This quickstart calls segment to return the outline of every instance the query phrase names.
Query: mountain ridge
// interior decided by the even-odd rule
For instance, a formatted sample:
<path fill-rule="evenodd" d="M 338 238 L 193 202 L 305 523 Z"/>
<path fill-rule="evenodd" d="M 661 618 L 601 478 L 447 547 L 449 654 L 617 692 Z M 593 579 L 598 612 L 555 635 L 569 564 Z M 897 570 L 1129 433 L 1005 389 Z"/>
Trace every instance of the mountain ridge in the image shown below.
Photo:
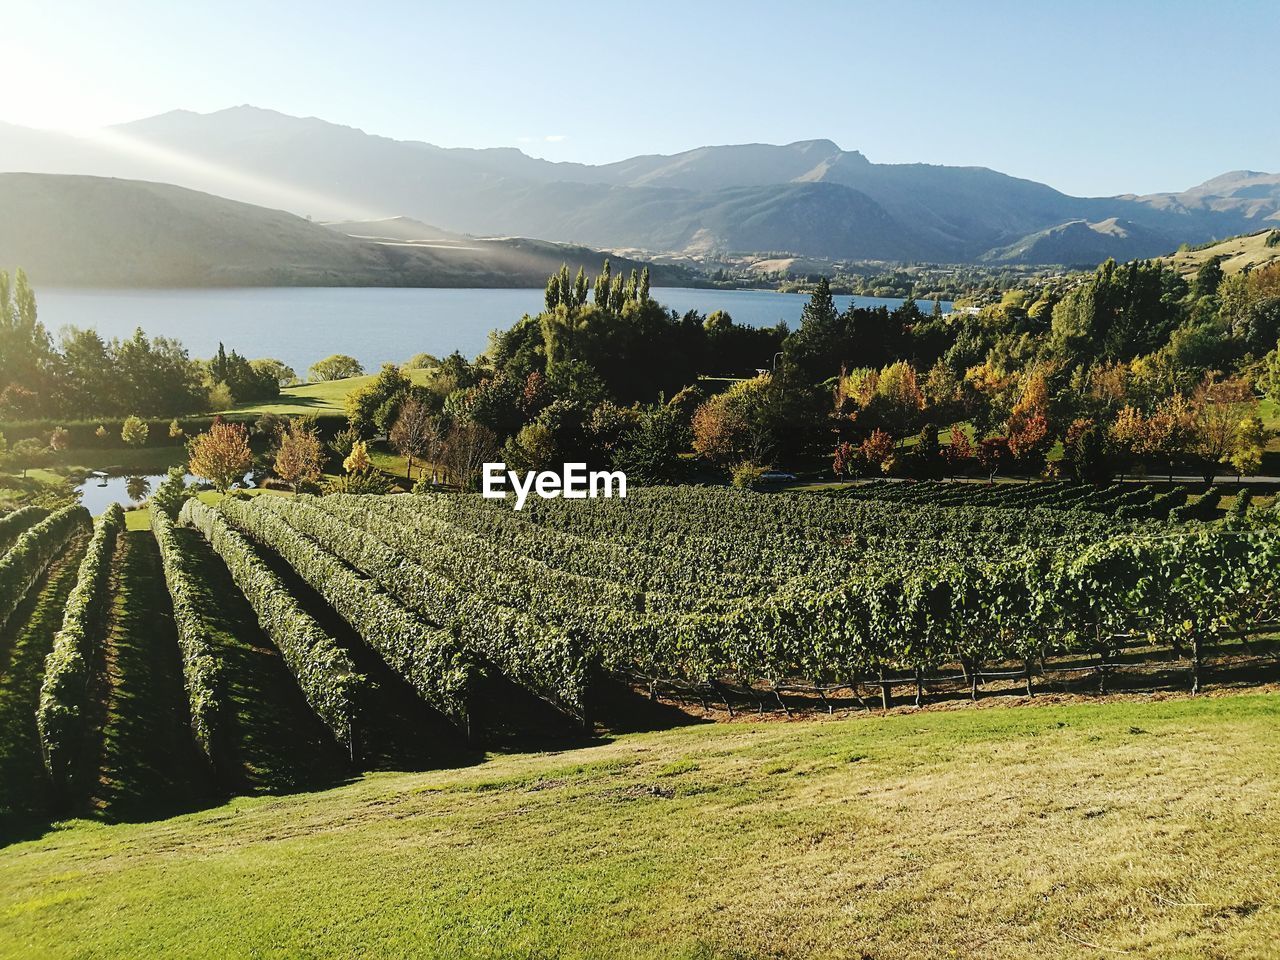
<path fill-rule="evenodd" d="M 403 215 L 457 234 L 537 237 L 595 247 L 695 255 L 773 251 L 833 259 L 916 260 L 971 262 L 999 260 L 1001 250 L 1046 250 L 1042 235 L 1059 227 L 1054 252 L 1070 263 L 1083 261 L 1097 240 L 1068 225 L 1113 220 L 1134 225 L 1129 235 L 1108 241 L 1120 256 L 1144 256 L 1255 230 L 1280 217 L 1280 174 L 1232 170 L 1181 192 L 1095 198 L 1070 196 L 1048 185 L 983 167 L 917 163 L 879 164 L 828 139 L 705 146 L 671 155 L 648 154 L 600 165 L 542 160 L 511 147 L 441 147 L 421 141 L 392 139 L 324 120 L 245 105 L 211 113 L 178 110 L 113 127 L 100 142 L 0 126 L 0 164 L 7 169 L 102 175 L 169 183 L 324 220 L 368 221 Z"/>

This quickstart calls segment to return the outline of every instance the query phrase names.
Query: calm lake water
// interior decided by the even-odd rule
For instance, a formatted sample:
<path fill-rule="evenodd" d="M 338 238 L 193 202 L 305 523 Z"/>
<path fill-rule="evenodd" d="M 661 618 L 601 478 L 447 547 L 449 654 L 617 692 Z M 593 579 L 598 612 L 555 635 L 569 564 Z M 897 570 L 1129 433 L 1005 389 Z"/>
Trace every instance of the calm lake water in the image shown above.
<path fill-rule="evenodd" d="M 267 288 L 144 290 L 44 288 L 37 291 L 41 321 L 55 334 L 62 326 L 93 327 L 106 339 L 130 336 L 138 326 L 149 334 L 179 338 L 195 357 L 212 357 L 220 341 L 249 358 L 274 357 L 288 363 L 301 377 L 316 360 L 334 353 L 350 354 L 371 370 L 384 361 L 402 361 L 420 351 L 442 356 L 456 350 L 471 358 L 486 348 L 489 331 L 509 327 L 524 314 L 538 312 L 543 302 L 543 289 L 314 288 Z M 654 288 L 654 298 L 677 312 L 726 310 L 738 323 L 768 327 L 783 319 L 795 328 L 807 296 L 766 291 L 729 291 L 686 288 Z M 898 306 L 898 299 L 836 296 L 842 310 L 851 300 L 865 306 Z"/>
<path fill-rule="evenodd" d="M 127 508 L 142 504 L 159 486 L 166 478 L 168 474 L 150 474 L 146 475 L 114 475 L 106 477 L 90 476 L 76 486 L 81 502 L 95 517 L 102 513 L 111 503 L 118 503 Z M 249 473 L 237 486 L 248 488 L 254 486 Z M 187 473 L 185 477 L 187 484 L 196 482 L 194 475 Z"/>
<path fill-rule="evenodd" d="M 77 486 L 83 504 L 93 516 L 99 516 L 111 503 L 118 503 L 126 507 L 138 504 L 147 498 L 165 480 L 165 474 L 129 477 L 115 476 L 104 478 L 90 477 Z M 188 475 L 187 480 L 191 481 L 193 477 Z"/>

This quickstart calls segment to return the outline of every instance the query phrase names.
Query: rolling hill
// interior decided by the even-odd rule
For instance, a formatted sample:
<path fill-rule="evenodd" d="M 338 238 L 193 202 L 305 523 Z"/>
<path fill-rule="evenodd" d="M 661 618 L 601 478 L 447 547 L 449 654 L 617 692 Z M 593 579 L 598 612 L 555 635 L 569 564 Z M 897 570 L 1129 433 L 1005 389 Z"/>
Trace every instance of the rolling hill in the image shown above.
<path fill-rule="evenodd" d="M 1280 227 L 1228 239 L 1217 243 L 1179 251 L 1165 259 L 1175 268 L 1186 274 L 1193 274 L 1205 263 L 1216 258 L 1225 273 L 1232 274 L 1247 269 L 1255 269 L 1280 261 Z"/>
<path fill-rule="evenodd" d="M 409 220 L 379 226 L 362 222 L 327 227 L 295 215 L 166 184 L 88 176 L 0 173 L 0 264 L 24 267 L 36 284 L 82 286 L 539 286 L 562 262 L 598 272 L 606 254 L 582 247 L 518 238 L 467 240 Z M 686 275 L 674 267 L 654 267 L 655 281 L 680 282 Z M 625 270 L 642 265 L 638 261 L 612 258 L 615 268 Z"/>
<path fill-rule="evenodd" d="M 526 235 L 593 247 L 693 253 L 720 252 L 784 253 L 832 258 L 955 261 L 1053 256 L 1053 262 L 1088 262 L 1100 248 L 1122 257 L 1143 256 L 1254 230 L 1267 221 L 1280 221 L 1280 175 L 1243 171 L 1225 174 L 1181 193 L 1083 199 L 987 168 L 916 164 L 880 164 L 822 138 L 783 145 L 747 144 L 702 147 L 674 155 L 645 155 L 599 166 L 538 160 L 513 149 L 448 148 L 375 136 L 350 127 L 244 106 L 206 114 L 176 111 L 112 128 L 90 139 L 0 125 L 0 166 L 8 170 L 102 175 L 167 182 L 320 219 L 366 222 L 401 216 L 436 225 L 448 233 L 490 236 Z M 1081 228 L 1111 221 L 1118 227 Z"/>
<path fill-rule="evenodd" d="M 1030 235 L 1011 245 L 990 251 L 983 256 L 983 260 L 1029 264 L 1056 264 L 1091 267 L 1112 257 L 1119 261 L 1157 256 L 1168 251 L 1168 239 L 1165 235 L 1133 223 L 1112 218 L 1095 223 L 1078 219 Z"/>

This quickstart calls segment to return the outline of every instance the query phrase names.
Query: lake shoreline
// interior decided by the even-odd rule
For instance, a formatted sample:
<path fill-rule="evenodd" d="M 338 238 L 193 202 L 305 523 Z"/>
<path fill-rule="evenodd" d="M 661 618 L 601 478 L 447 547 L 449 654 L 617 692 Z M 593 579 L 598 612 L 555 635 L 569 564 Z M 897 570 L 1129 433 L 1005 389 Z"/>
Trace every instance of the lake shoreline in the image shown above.
<path fill-rule="evenodd" d="M 313 363 L 335 352 L 353 356 L 371 371 L 385 362 L 402 362 L 420 352 L 443 356 L 457 351 L 470 358 L 486 350 L 490 331 L 508 329 L 526 315 L 543 310 L 544 289 L 524 287 L 310 287 L 125 288 L 53 287 L 40 290 L 40 320 L 53 331 L 69 326 L 96 329 L 104 339 L 129 338 L 139 327 L 149 336 L 177 338 L 193 357 L 213 357 L 220 343 L 250 358 L 273 357 L 291 366 L 301 378 Z M 808 296 L 755 288 L 653 287 L 654 299 L 678 313 L 725 311 L 742 325 L 763 327 L 786 322 L 794 329 Z M 834 300 L 842 310 L 848 305 L 897 307 L 904 300 L 837 294 Z"/>

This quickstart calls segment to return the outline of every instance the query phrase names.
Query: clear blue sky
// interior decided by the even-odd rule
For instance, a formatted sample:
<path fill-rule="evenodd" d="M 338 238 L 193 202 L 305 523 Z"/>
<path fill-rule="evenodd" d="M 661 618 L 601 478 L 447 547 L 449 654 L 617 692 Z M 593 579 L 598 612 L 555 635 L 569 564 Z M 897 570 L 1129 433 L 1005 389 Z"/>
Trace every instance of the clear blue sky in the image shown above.
<path fill-rule="evenodd" d="M 703 144 L 829 138 L 876 161 L 986 165 L 1082 195 L 1183 189 L 1232 168 L 1280 171 L 1276 52 L 1280 37 L 1280 2 L 1270 0 L 1199 2 L 918 2 L 648 2 L 633 4 L 538 2 L 320 2 L 7 0 L 0 68 L 0 120 L 35 126 L 79 128 L 129 120 L 181 107 L 204 112 L 242 103 L 320 117 L 388 136 L 454 146 L 514 145 L 544 158 L 604 162 L 640 153 L 675 152 Z"/>

